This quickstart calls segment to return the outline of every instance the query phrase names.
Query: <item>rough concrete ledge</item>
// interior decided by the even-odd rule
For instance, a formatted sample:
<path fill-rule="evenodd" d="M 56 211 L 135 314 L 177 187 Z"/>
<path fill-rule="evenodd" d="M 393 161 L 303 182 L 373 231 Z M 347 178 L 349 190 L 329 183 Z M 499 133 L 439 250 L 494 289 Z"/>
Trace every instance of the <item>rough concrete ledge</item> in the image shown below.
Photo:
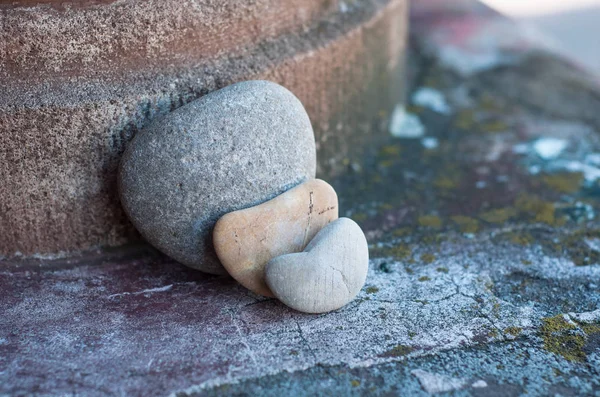
<path fill-rule="evenodd" d="M 360 141 L 346 139 L 349 125 L 366 129 L 386 115 L 402 96 L 402 56 L 405 50 L 407 5 L 406 0 L 361 0 L 332 8 L 313 16 L 310 24 L 284 34 L 263 35 L 262 40 L 229 53 L 207 58 L 196 52 L 179 60 L 162 54 L 160 59 L 170 61 L 164 65 L 149 58 L 147 67 L 116 69 L 107 76 L 100 65 L 80 76 L 46 75 L 40 70 L 40 80 L 8 80 L 0 97 L 0 178 L 5 182 L 0 194 L 0 255 L 13 258 L 37 256 L 45 258 L 67 256 L 74 251 L 121 245 L 140 239 L 120 209 L 116 192 L 116 170 L 120 154 L 134 133 L 156 118 L 202 95 L 236 81 L 248 79 L 266 79 L 278 82 L 290 89 L 303 101 L 315 126 L 318 142 L 337 140 L 341 145 L 336 151 L 322 152 L 321 170 L 340 168 L 340 162 Z M 98 12 L 98 6 L 64 12 Z M 12 15 L 13 9 L 3 9 L 1 16 Z M 35 8 L 27 12 L 38 15 Z"/>

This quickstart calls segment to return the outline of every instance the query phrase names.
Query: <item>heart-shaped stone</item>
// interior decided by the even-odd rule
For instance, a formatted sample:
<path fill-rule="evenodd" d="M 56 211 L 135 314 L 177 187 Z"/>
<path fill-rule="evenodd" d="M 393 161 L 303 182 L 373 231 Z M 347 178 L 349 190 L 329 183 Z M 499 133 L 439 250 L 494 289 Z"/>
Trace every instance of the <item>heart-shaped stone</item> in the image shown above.
<path fill-rule="evenodd" d="M 226 214 L 216 223 L 213 233 L 213 241 L 216 252 L 221 262 L 228 272 L 241 284 L 255 293 L 267 296 L 273 296 L 265 281 L 264 268 L 271 259 L 285 254 L 301 252 L 320 230 L 332 221 L 338 218 L 338 201 L 336 192 L 330 185 L 321 180 L 310 180 L 260 205 Z"/>
<path fill-rule="evenodd" d="M 232 85 L 207 95 L 172 112 L 135 135 L 122 158 L 119 173 L 119 186 L 121 201 L 126 212 L 135 226 L 150 243 L 179 262 L 209 273 L 226 274 L 213 249 L 212 231 L 216 221 L 224 214 L 264 202 L 315 176 L 316 157 L 314 136 L 309 118 L 300 101 L 285 88 L 267 81 L 250 81 Z"/>
<path fill-rule="evenodd" d="M 360 227 L 353 221 L 347 218 L 340 218 L 327 226 L 319 232 L 302 253 L 284 255 L 271 260 L 266 267 L 266 280 L 267 284 L 276 297 L 288 306 L 299 311 L 309 313 L 323 313 L 341 308 L 351 301 L 358 293 L 364 285 L 367 276 L 369 259 L 368 246 L 365 236 Z"/>

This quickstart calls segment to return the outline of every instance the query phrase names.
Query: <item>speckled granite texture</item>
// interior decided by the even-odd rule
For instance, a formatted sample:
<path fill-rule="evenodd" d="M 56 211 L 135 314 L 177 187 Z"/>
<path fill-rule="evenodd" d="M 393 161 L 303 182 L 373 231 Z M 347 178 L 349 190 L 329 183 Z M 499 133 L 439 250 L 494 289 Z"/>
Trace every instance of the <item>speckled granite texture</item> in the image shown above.
<path fill-rule="evenodd" d="M 350 216 L 364 228 L 370 244 L 370 268 L 366 286 L 350 306 L 326 315 L 302 315 L 275 301 L 254 296 L 230 279 L 208 276 L 174 265 L 155 253 L 127 258 L 81 259 L 83 266 L 57 269 L 22 267 L 1 273 L 0 391 L 8 394 L 167 395 L 426 395 L 483 396 L 600 395 L 600 190 L 599 85 L 575 65 L 545 52 L 541 43 L 533 43 L 510 21 L 474 3 L 460 2 L 462 7 L 440 11 L 430 7 L 414 8 L 410 107 L 396 109 L 386 143 L 366 145 L 361 161 L 347 160 L 347 172 L 330 180 L 340 196 L 340 216 Z"/>

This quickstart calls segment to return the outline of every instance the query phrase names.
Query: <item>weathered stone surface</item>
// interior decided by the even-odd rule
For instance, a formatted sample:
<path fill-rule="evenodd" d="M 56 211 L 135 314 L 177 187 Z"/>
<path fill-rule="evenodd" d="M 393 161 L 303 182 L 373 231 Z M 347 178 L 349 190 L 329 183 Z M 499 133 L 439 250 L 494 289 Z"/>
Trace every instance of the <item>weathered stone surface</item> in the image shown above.
<path fill-rule="evenodd" d="M 124 208 L 134 225 L 151 244 L 181 263 L 210 273 L 221 274 L 225 273 L 214 253 L 212 242 L 212 230 L 216 221 L 225 213 L 261 203 L 314 176 L 316 171 L 315 141 L 309 118 L 299 100 L 289 91 L 274 83 L 263 81 L 248 81 L 224 88 L 176 110 L 136 135 L 130 143 L 122 158 L 119 176 L 120 197 Z"/>
<path fill-rule="evenodd" d="M 336 192 L 329 184 L 319 179 L 308 181 L 260 205 L 226 214 L 216 223 L 213 233 L 213 243 L 218 257 L 228 273 L 244 286 L 255 293 L 269 297 L 273 296 L 265 281 L 264 268 L 270 260 L 280 255 L 301 252 L 319 231 L 332 221 L 338 218 L 338 201 Z"/>
<path fill-rule="evenodd" d="M 0 272 L 0 394 L 231 396 L 236 395 L 405 395 L 426 397 L 434 385 L 455 389 L 443 395 L 467 396 L 595 396 L 600 392 L 600 193 L 600 133 L 598 87 L 571 63 L 527 46 L 516 25 L 492 12 L 480 13 L 481 3 L 473 2 L 468 9 L 420 14 L 412 20 L 414 74 L 410 81 L 416 94 L 423 87 L 437 91 L 450 112 L 440 112 L 439 101 L 413 99 L 406 112 L 425 127 L 423 140 L 387 138 L 385 143 L 367 145 L 361 161 L 348 160 L 346 172 L 328 180 L 339 194 L 340 215 L 354 218 L 363 228 L 370 244 L 369 281 L 350 305 L 325 315 L 304 315 L 275 300 L 259 298 L 229 278 L 209 276 L 160 257 L 82 259 L 79 267 L 57 268 L 54 262 L 41 261 L 42 266 L 13 268 Z M 535 148 L 541 138 L 564 139 L 568 144 L 556 158 L 545 160 Z M 434 2 L 447 8 L 467 1 L 414 0 L 418 3 Z"/>
<path fill-rule="evenodd" d="M 369 259 L 369 252 L 366 239 L 360 227 L 353 220 L 346 218 L 340 218 L 323 228 L 301 253 L 289 254 L 275 258 L 268 263 L 265 270 L 267 284 L 278 299 L 288 306 L 305 313 L 324 313 L 339 309 L 353 300 L 364 285 L 367 275 Z"/>

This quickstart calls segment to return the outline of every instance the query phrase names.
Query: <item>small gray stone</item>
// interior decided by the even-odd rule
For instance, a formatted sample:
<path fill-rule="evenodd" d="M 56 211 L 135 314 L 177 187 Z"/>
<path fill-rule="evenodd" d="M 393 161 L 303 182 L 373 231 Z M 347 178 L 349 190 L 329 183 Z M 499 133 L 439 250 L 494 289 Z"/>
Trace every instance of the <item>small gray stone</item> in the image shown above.
<path fill-rule="evenodd" d="M 226 213 L 260 204 L 315 176 L 316 158 L 314 134 L 307 114 L 299 100 L 285 88 L 267 81 L 249 81 L 232 85 L 203 97 L 178 109 L 138 133 L 129 144 L 120 164 L 119 177 L 120 198 L 126 212 L 137 229 L 155 247 L 183 264 L 212 274 L 227 274 L 213 251 L 212 230 L 216 221 Z"/>
<path fill-rule="evenodd" d="M 354 299 L 365 283 L 368 271 L 369 255 L 367 241 L 360 227 L 353 221 L 347 218 L 340 218 L 322 229 L 309 244 L 302 253 L 289 254 L 275 258 L 268 263 L 266 269 L 266 281 L 273 294 L 286 305 L 296 310 L 308 313 L 323 313 L 338 309 L 342 307 Z"/>

